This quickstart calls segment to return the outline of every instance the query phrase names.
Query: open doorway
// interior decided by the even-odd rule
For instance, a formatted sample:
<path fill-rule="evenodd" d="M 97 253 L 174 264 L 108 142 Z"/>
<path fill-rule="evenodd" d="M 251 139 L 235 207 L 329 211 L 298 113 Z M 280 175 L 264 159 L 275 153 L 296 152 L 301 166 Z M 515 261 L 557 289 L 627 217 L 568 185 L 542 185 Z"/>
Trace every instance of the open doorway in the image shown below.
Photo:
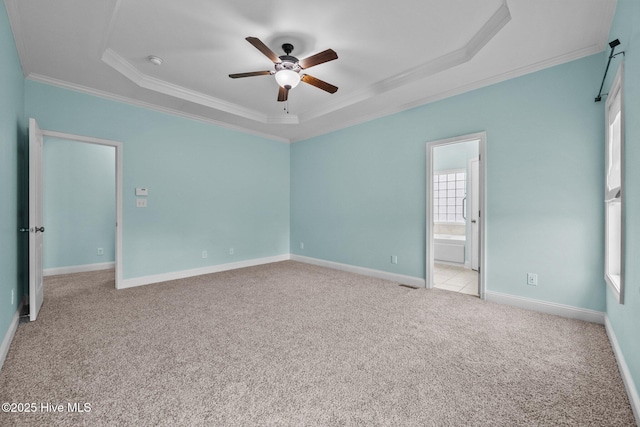
<path fill-rule="evenodd" d="M 485 132 L 431 142 L 427 143 L 427 191 L 426 282 L 428 288 L 437 288 L 477 296 L 484 298 L 483 262 L 484 210 L 484 170 Z"/>
<path fill-rule="evenodd" d="M 114 256 L 115 278 L 115 289 L 121 288 L 122 276 L 122 148 L 121 142 L 40 129 L 35 119 L 31 118 L 29 122 L 29 209 L 29 227 L 20 230 L 29 233 L 29 317 L 31 321 L 35 321 L 44 299 L 43 272 L 43 238 L 45 231 L 43 224 L 43 164 L 44 138 L 53 138 L 111 147 L 115 149 L 115 202 L 115 241 Z"/>
<path fill-rule="evenodd" d="M 52 253 L 58 252 L 55 256 L 49 255 L 53 265 L 48 268 L 50 274 L 71 273 L 88 269 L 113 268 L 115 275 L 114 281 L 116 289 L 121 288 L 122 276 L 122 143 L 115 141 L 93 137 L 40 129 L 35 119 L 29 119 L 29 228 L 24 230 L 29 232 L 29 271 L 30 319 L 35 321 L 43 299 L 43 279 L 45 267 L 43 256 L 44 216 L 44 141 L 50 146 L 64 147 L 57 155 L 68 161 L 67 156 L 77 157 L 72 161 L 63 163 L 58 167 L 86 168 L 87 157 L 83 157 L 82 152 L 88 150 L 93 152 L 93 156 L 101 157 L 108 153 L 102 160 L 103 173 L 108 177 L 93 176 L 99 181 L 104 178 L 111 191 L 105 204 L 111 212 L 101 227 L 111 231 L 98 244 L 92 252 L 99 256 L 105 256 L 102 262 L 70 261 L 69 259 L 82 259 L 82 247 L 71 250 L 76 255 L 68 257 L 68 247 L 56 248 Z M 76 188 L 70 190 L 73 194 L 67 193 L 64 201 L 56 200 L 57 205 L 75 205 L 76 209 L 82 209 L 82 205 L 93 204 L 91 199 L 96 189 L 85 185 L 84 177 L 80 174 L 60 173 L 60 186 L 70 185 L 72 180 Z M 58 213 L 57 224 L 48 229 L 49 234 L 55 234 L 62 221 L 67 220 L 67 229 L 61 231 L 69 241 L 80 241 L 85 239 L 95 224 L 91 224 L 83 229 L 79 218 L 89 213 L 83 211 L 78 217 L 71 221 L 66 218 L 68 212 Z M 71 203 L 70 198 L 76 198 L 75 202 Z M 49 194 L 55 198 L 60 195 Z M 90 148 L 99 147 L 97 151 Z M 98 210 L 105 208 L 98 206 Z"/>
<path fill-rule="evenodd" d="M 45 136 L 43 147 L 43 211 L 44 219 L 43 272 L 46 277 L 101 270 L 110 270 L 112 282 L 115 277 L 116 208 L 116 148 L 112 146 L 95 144 L 55 137 Z"/>

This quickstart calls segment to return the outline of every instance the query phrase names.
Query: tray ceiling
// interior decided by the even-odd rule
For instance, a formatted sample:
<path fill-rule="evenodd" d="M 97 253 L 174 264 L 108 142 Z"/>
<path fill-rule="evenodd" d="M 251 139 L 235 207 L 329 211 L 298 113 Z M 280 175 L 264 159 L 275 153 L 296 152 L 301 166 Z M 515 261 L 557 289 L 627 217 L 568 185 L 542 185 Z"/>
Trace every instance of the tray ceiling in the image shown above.
<path fill-rule="evenodd" d="M 209 0 L 105 0 L 101 1 L 59 0 L 5 0 L 25 76 L 32 79 L 203 120 L 290 143 L 602 51 L 606 44 L 616 0 L 482 0 L 450 0 L 346 1 L 329 0 L 307 4 L 285 0 L 267 1 Z M 302 83 L 289 93 L 288 114 L 277 100 L 278 85 L 271 75 L 230 80 L 227 74 L 272 69 L 274 64 L 244 39 L 248 36 L 258 37 L 280 56 L 282 42 L 292 42 L 295 57 L 302 58 L 330 48 L 337 52 L 339 59 L 310 68 L 307 73 L 340 87 L 334 95 Z M 150 54 L 163 58 L 159 67 L 148 61 Z"/>

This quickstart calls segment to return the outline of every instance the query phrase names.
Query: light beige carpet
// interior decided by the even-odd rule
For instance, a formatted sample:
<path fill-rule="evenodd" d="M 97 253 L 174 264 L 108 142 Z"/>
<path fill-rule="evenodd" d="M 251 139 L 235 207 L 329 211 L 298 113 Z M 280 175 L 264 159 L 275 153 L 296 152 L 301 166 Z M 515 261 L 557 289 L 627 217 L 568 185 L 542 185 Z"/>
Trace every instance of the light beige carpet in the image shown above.
<path fill-rule="evenodd" d="M 37 322 L 20 324 L 0 376 L 0 402 L 90 403 L 91 412 L 79 414 L 38 412 L 22 414 L 0 413 L 0 425 L 80 425 L 349 426 L 497 426 L 534 425 L 629 426 L 635 424 L 612 351 L 602 326 L 480 301 L 475 297 L 439 290 L 414 290 L 381 280 L 290 261 L 119 291 L 114 289 L 112 272 L 85 273 L 47 278 L 45 303 Z"/>

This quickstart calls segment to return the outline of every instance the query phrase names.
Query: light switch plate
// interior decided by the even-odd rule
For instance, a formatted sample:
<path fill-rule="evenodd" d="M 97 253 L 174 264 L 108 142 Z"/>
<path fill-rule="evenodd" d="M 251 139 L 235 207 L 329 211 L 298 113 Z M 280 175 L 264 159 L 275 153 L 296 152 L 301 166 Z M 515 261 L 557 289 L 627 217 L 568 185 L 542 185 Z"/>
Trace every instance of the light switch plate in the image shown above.
<path fill-rule="evenodd" d="M 138 196 L 148 196 L 148 189 L 146 188 L 136 188 L 135 191 L 135 195 Z"/>

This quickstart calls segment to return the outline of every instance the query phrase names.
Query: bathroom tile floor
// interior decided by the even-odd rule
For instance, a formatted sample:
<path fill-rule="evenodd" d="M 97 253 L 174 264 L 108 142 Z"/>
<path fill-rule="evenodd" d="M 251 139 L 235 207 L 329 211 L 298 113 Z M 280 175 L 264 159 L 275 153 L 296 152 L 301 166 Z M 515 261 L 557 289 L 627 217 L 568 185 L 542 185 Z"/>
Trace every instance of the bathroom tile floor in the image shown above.
<path fill-rule="evenodd" d="M 470 269 L 466 269 L 462 267 L 435 263 L 434 266 L 434 287 L 445 290 L 463 293 L 471 295 L 478 296 L 478 272 Z"/>

